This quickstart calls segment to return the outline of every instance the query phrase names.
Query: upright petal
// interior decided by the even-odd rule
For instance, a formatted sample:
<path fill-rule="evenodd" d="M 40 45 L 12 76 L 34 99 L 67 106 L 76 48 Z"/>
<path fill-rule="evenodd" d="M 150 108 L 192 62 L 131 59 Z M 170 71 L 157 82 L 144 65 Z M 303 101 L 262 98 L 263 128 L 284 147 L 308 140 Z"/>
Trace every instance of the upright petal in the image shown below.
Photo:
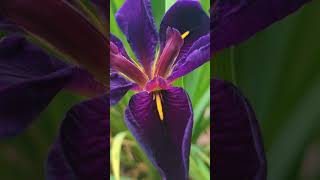
<path fill-rule="evenodd" d="M 47 163 L 47 176 L 49 180 L 59 180 L 74 175 L 74 180 L 84 180 L 91 179 L 98 180 L 107 179 L 109 171 L 109 99 L 105 97 L 98 98 L 83 102 L 73 107 L 67 114 L 62 124 L 59 136 L 57 141 L 50 153 Z M 67 167 L 64 170 L 59 167 Z"/>
<path fill-rule="evenodd" d="M 160 28 L 160 36 L 161 50 L 164 47 L 166 39 L 166 31 L 168 27 L 171 27 L 178 30 L 182 34 L 188 31 L 190 31 L 189 35 L 184 39 L 184 45 L 182 48 L 178 59 L 182 58 L 188 51 L 192 44 L 201 37 L 209 32 L 210 25 L 210 21 L 209 17 L 202 8 L 200 4 L 197 0 L 178 0 L 166 13 L 161 23 Z"/>
<path fill-rule="evenodd" d="M 162 97 L 164 119 L 162 121 L 157 111 L 156 103 L 152 97 L 152 93 L 144 92 L 134 95 L 130 101 L 127 110 L 126 108 L 125 119 L 126 123 L 129 129 L 141 145 L 151 161 L 159 171 L 163 178 L 164 179 L 173 180 L 186 180 L 188 176 L 189 158 L 193 120 L 193 116 L 191 104 L 188 96 L 184 90 L 180 88 L 172 88 L 168 90 L 161 91 Z"/>
<path fill-rule="evenodd" d="M 0 136 L 5 136 L 14 135 L 21 131 L 44 110 L 54 96 L 72 80 L 73 68 L 66 66 L 59 61 L 47 55 L 40 49 L 35 46 L 30 44 L 24 39 L 18 36 L 10 36 L 0 40 Z"/>
<path fill-rule="evenodd" d="M 213 156 L 213 178 L 216 179 L 227 180 L 231 179 L 244 180 L 266 180 L 266 161 L 261 137 L 258 122 L 252 109 L 248 102 L 234 86 L 227 82 L 216 80 L 211 80 L 211 121 Z"/>
<path fill-rule="evenodd" d="M 142 65 L 149 76 L 151 76 L 152 63 L 155 57 L 156 46 L 158 42 L 158 37 L 151 8 L 150 0 L 126 0 L 125 2 L 116 15 L 116 19 L 121 29 L 126 36 L 129 43 L 139 61 Z"/>
<path fill-rule="evenodd" d="M 179 59 L 175 65 L 171 74 L 167 80 L 172 81 L 191 72 L 205 63 L 209 61 L 211 57 L 210 50 L 210 35 L 208 34 L 200 38 L 195 42 L 193 44 L 184 58 Z"/>
<path fill-rule="evenodd" d="M 212 0 L 211 17 L 211 23 L 212 51 L 215 52 L 239 43 L 251 37 L 251 36 L 267 27 L 273 23 L 283 18 L 292 13 L 311 0 L 223 0 Z"/>
<path fill-rule="evenodd" d="M 42 0 L 0 0 L 0 14 L 22 28 L 45 40 L 62 52 L 69 56 L 78 64 L 87 70 L 95 76 L 95 78 L 108 85 L 108 73 L 109 67 L 107 60 L 109 57 L 107 49 L 108 43 L 107 39 L 92 25 L 78 11 L 65 1 L 49 0 L 44 1 Z"/>

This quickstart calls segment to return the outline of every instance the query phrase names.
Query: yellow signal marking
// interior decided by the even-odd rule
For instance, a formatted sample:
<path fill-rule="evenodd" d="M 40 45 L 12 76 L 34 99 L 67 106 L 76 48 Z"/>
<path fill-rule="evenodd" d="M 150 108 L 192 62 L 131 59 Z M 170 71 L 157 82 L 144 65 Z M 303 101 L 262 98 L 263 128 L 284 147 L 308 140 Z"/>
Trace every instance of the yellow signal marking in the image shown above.
<path fill-rule="evenodd" d="M 185 39 L 190 33 L 190 31 L 187 31 L 181 35 L 182 39 Z"/>
<path fill-rule="evenodd" d="M 164 117 L 163 109 L 160 95 L 161 94 L 157 93 L 155 95 L 156 104 L 158 113 L 161 121 L 163 121 Z"/>

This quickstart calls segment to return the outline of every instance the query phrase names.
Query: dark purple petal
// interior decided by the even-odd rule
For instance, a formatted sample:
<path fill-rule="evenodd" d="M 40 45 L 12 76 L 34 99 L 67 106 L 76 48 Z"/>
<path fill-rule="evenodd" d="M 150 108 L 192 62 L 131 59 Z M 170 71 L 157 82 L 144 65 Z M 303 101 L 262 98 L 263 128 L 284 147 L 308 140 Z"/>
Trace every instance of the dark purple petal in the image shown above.
<path fill-rule="evenodd" d="M 109 66 L 107 60 L 109 57 L 108 51 L 106 49 L 109 44 L 106 38 L 92 25 L 78 11 L 65 1 L 49 0 L 44 1 L 42 0 L 0 0 L 0 13 L 3 17 L 8 19 L 24 29 L 45 40 L 64 53 L 73 58 L 73 60 L 94 75 L 96 79 L 97 79 L 104 83 L 109 81 L 108 74 Z"/>
<path fill-rule="evenodd" d="M 144 92 L 134 95 L 130 101 L 127 110 L 126 108 L 125 119 L 126 123 L 129 129 L 143 148 L 149 158 L 158 170 L 164 179 L 186 180 L 188 176 L 189 158 L 193 120 L 193 116 L 191 104 L 188 96 L 184 90 L 180 88 L 173 88 L 161 91 L 162 97 L 164 120 L 161 121 L 157 111 L 156 104 L 152 97 L 153 93 Z"/>
<path fill-rule="evenodd" d="M 208 34 L 204 36 L 203 36 L 196 41 L 189 50 L 189 51 L 186 56 L 178 61 L 174 67 L 172 73 L 167 80 L 171 81 L 187 74 L 191 72 L 195 69 L 202 65 L 210 60 L 210 35 Z"/>
<path fill-rule="evenodd" d="M 306 3 L 311 0 L 225 0 L 221 1 L 217 0 L 213 0 L 212 4 L 213 6 L 211 10 L 211 22 L 212 52 L 215 52 L 239 43 L 251 37 L 251 36 L 267 27 L 273 23 L 283 18 L 297 10 Z"/>
<path fill-rule="evenodd" d="M 157 42 L 158 42 L 158 33 L 157 33 L 151 8 L 150 0 L 126 0 L 124 4 L 116 14 L 116 19 L 121 29 L 126 36 L 129 43 L 139 61 L 145 69 L 146 72 L 150 77 L 151 75 L 152 62 L 154 61 Z"/>
<path fill-rule="evenodd" d="M 110 76 L 110 105 L 114 105 L 118 103 L 127 92 L 128 91 L 132 88 L 133 88 L 134 84 L 121 76 L 120 75 L 116 73 L 112 73 Z"/>
<path fill-rule="evenodd" d="M 18 32 L 22 30 L 14 24 L 7 19 L 1 16 L 1 13 L 0 15 L 0 30 L 4 32 Z"/>
<path fill-rule="evenodd" d="M 48 75 L 54 72 L 69 68 L 72 73 L 71 79 L 65 84 L 65 88 L 74 92 L 90 97 L 105 94 L 107 88 L 94 79 L 92 75 L 85 71 L 78 68 L 69 66 L 57 59 L 49 56 L 41 49 L 32 44 L 27 41 L 22 37 L 18 35 L 13 35 L 2 38 L 0 42 L 0 89 L 6 87 L 29 80 L 35 80 L 40 77 Z"/>
<path fill-rule="evenodd" d="M 110 34 L 110 41 L 114 43 L 117 47 L 121 54 L 129 60 L 131 60 L 127 53 L 125 48 L 124 48 L 123 44 L 120 39 L 119 39 L 115 36 L 112 34 Z"/>
<path fill-rule="evenodd" d="M 73 68 L 64 66 L 64 65 L 55 59 L 47 55 L 40 49 L 30 44 L 24 39 L 18 36 L 12 36 L 1 39 L 0 43 L 0 136 L 8 136 L 17 134 L 21 131 L 44 110 L 54 96 L 72 80 Z"/>
<path fill-rule="evenodd" d="M 218 80 L 211 80 L 211 121 L 213 156 L 213 178 L 216 179 L 229 180 L 233 179 L 242 180 L 266 180 L 266 162 L 263 145 L 258 123 L 252 108 L 248 102 L 236 88 L 232 84 Z"/>
<path fill-rule="evenodd" d="M 91 179 L 100 180 L 107 179 L 109 171 L 109 99 L 105 97 L 98 98 L 83 102 L 73 107 L 67 114 L 63 122 L 60 130 L 60 134 L 58 138 L 57 144 L 54 145 L 49 156 L 47 164 L 47 177 L 51 180 L 59 180 L 66 176 L 73 174 L 77 180 L 86 180 Z M 60 163 L 60 166 L 70 167 L 71 172 L 67 170 L 63 171 L 56 165 Z"/>
<path fill-rule="evenodd" d="M 183 40 L 185 41 L 180 53 L 178 59 L 182 58 L 196 40 L 209 32 L 210 25 L 210 21 L 208 16 L 202 8 L 199 2 L 194 0 L 180 0 L 175 3 L 166 13 L 161 23 L 160 28 L 160 37 L 161 49 L 164 47 L 166 39 L 166 31 L 168 26 L 176 29 L 182 34 L 186 32 L 186 31 L 190 31 L 190 34 Z"/>
<path fill-rule="evenodd" d="M 59 140 L 53 144 L 49 153 L 46 166 L 46 179 L 49 180 L 76 180 L 76 178 L 69 163 L 66 159 L 61 145 L 61 143 Z"/>

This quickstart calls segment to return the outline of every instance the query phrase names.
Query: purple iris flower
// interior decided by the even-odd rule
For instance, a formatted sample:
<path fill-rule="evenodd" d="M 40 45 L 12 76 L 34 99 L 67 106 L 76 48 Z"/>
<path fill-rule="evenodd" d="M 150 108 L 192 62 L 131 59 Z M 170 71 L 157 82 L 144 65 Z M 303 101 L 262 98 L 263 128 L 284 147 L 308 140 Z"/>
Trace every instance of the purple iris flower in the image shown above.
<path fill-rule="evenodd" d="M 211 167 L 213 179 L 224 180 L 265 180 L 267 177 L 266 163 L 262 141 L 258 124 L 254 111 L 247 100 L 235 86 L 228 82 L 215 79 L 211 79 L 211 134 L 213 151 L 213 163 Z M 213 0 L 211 3 L 211 53 L 214 55 L 219 51 L 248 39 L 257 32 L 262 30 L 277 21 L 285 17 L 300 8 L 305 3 L 310 0 Z"/>
<path fill-rule="evenodd" d="M 109 164 L 108 160 L 109 154 L 109 98 L 107 97 L 108 75 L 109 68 L 108 63 L 109 55 L 107 49 L 108 43 L 106 25 L 106 1 L 92 1 L 90 9 L 97 11 L 90 11 L 84 7 L 81 1 L 39 0 L 0 0 L 0 30 L 6 32 L 5 36 L 0 39 L 0 138 L 16 135 L 22 131 L 43 111 L 58 92 L 65 89 L 91 98 L 76 105 L 69 110 L 62 123 L 59 134 L 49 154 L 46 167 L 46 175 L 48 180 L 99 179 L 107 179 L 109 171 Z M 63 60 L 69 60 L 74 63 L 67 63 Z"/>
<path fill-rule="evenodd" d="M 210 59 L 210 37 L 209 33 L 210 21 L 209 17 L 203 9 L 198 1 L 190 0 L 181 0 L 176 2 L 165 14 L 160 25 L 159 34 L 156 29 L 149 0 L 127 0 L 116 14 L 116 19 L 120 28 L 126 36 L 129 43 L 138 61 L 137 63 L 129 57 L 120 40 L 111 34 L 110 41 L 110 74 L 111 78 L 110 83 L 110 101 L 111 105 L 116 104 L 126 93 L 130 89 L 138 92 L 131 99 L 125 112 L 125 121 L 129 129 L 143 148 L 149 158 L 161 175 L 163 179 L 182 180 L 188 178 L 189 159 L 193 121 L 193 115 L 191 103 L 187 93 L 181 88 L 172 86 L 173 81 L 192 71 Z"/>

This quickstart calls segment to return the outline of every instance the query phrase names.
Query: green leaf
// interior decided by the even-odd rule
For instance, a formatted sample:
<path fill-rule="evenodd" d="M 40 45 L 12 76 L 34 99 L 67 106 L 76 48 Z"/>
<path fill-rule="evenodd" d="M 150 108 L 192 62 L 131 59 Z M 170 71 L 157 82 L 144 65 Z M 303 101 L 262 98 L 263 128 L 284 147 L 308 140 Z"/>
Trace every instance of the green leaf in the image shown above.
<path fill-rule="evenodd" d="M 116 180 L 120 180 L 120 162 L 121 150 L 122 144 L 124 139 L 127 134 L 127 132 L 122 132 L 120 133 L 119 133 L 113 138 L 112 143 L 110 150 L 111 155 L 110 156 L 112 168 L 115 179 Z"/>

